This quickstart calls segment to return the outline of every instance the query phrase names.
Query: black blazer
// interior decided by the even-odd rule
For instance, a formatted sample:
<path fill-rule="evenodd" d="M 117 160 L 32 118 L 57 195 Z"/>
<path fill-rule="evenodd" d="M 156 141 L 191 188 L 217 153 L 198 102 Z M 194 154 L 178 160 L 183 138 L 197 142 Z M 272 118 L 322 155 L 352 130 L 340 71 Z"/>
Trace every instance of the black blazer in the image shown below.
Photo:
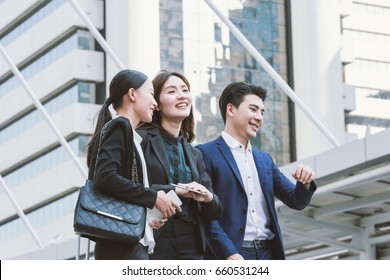
<path fill-rule="evenodd" d="M 110 122 L 103 137 L 96 167 L 95 185 L 97 190 L 105 193 L 122 200 L 150 208 L 154 207 L 157 196 L 157 191 L 150 188 L 144 188 L 143 183 L 142 165 L 138 154 L 134 145 L 133 132 L 131 125 L 128 119 L 124 117 L 117 117 Z M 94 175 L 95 164 L 99 141 L 95 141 L 91 155 L 91 160 L 89 168 L 89 179 L 93 179 Z M 130 179 L 131 175 L 131 169 L 133 161 L 133 154 L 134 150 L 137 158 L 137 166 L 139 183 L 132 182 Z"/>
<path fill-rule="evenodd" d="M 154 127 L 150 128 L 142 128 L 137 131 L 143 139 L 141 145 L 143 149 L 148 170 L 148 177 L 151 188 L 157 190 L 163 190 L 167 192 L 174 190 L 173 186 L 169 185 L 169 162 L 165 151 L 164 140 L 161 135 L 159 128 Z M 193 211 L 201 239 L 201 243 L 199 248 L 203 248 L 203 252 L 205 252 L 205 234 L 204 219 L 218 219 L 221 213 L 221 205 L 218 197 L 214 193 L 212 202 L 206 203 L 194 201 L 191 205 L 197 209 Z M 197 182 L 206 187 L 209 191 L 213 193 L 210 179 L 205 170 L 205 166 L 203 162 L 201 152 L 190 145 L 187 141 L 183 141 L 183 148 L 187 163 L 190 167 L 192 174 L 193 181 Z"/>

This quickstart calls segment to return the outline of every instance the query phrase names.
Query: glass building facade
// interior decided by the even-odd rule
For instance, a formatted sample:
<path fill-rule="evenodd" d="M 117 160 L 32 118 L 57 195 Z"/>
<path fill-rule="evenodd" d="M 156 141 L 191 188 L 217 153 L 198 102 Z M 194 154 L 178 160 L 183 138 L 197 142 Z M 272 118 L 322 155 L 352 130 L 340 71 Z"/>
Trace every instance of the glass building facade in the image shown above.
<path fill-rule="evenodd" d="M 161 67 L 168 70 L 184 72 L 191 84 L 192 93 L 195 98 L 196 140 L 199 144 L 212 140 L 219 136 L 224 127 L 218 105 L 218 99 L 223 90 L 230 82 L 243 81 L 260 85 L 269 92 L 265 103 L 266 109 L 263 126 L 258 135 L 252 142 L 255 147 L 269 152 L 274 158 L 278 165 L 289 163 L 291 159 L 289 107 L 287 97 L 234 36 L 220 19 L 206 5 L 202 6 L 185 0 L 166 0 L 160 2 Z M 284 1 L 252 1 L 224 0 L 216 3 L 223 12 L 283 78 L 287 81 L 287 59 L 285 6 Z"/>

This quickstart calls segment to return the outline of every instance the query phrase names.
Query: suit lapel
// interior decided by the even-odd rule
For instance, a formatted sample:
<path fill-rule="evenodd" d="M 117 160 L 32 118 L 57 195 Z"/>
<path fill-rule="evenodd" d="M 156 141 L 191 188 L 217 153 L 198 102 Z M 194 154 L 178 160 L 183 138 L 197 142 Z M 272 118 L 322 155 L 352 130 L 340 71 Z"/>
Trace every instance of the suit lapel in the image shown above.
<path fill-rule="evenodd" d="M 151 142 L 151 145 L 155 152 L 155 154 L 162 166 L 165 172 L 167 180 L 168 180 L 169 176 L 169 162 L 167 157 L 166 154 L 164 145 L 160 138 L 160 136 L 156 136 L 158 137 L 153 137 L 150 142 Z"/>
<path fill-rule="evenodd" d="M 223 139 L 221 135 L 216 141 L 217 146 L 223 157 L 232 170 L 234 174 L 240 183 L 242 188 L 245 190 L 243 182 L 238 167 L 236 163 L 233 155 L 229 147 Z"/>

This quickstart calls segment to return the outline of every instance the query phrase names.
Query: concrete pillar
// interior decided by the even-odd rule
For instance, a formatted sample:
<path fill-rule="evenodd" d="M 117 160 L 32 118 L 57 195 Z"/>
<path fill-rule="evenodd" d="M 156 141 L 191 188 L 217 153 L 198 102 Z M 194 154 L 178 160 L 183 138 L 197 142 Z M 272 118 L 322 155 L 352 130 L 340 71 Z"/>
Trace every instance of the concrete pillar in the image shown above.
<path fill-rule="evenodd" d="M 375 229 L 374 226 L 368 226 L 363 228 L 364 230 L 361 239 L 361 241 L 365 250 L 365 252 L 360 253 L 359 256 L 361 260 L 376 260 L 376 245 L 370 244 L 369 240 L 371 234 L 375 233 Z"/>
<path fill-rule="evenodd" d="M 135 0 L 117 0 L 113 1 L 105 1 L 105 16 L 106 38 L 107 42 L 116 53 L 126 68 L 142 71 L 152 79 L 160 68 L 160 38 L 159 1 L 151 0 L 145 0 L 141 1 Z M 111 79 L 120 69 L 107 57 L 107 71 L 106 76 L 108 84 Z"/>
<path fill-rule="evenodd" d="M 294 91 L 317 116 L 341 144 L 345 142 L 342 82 L 342 70 L 340 56 L 341 39 L 340 32 L 340 13 L 338 0 L 321 1 L 303 0 L 291 0 L 292 36 L 294 83 Z M 333 148 L 333 146 L 298 107 L 296 107 L 296 124 L 297 160 L 302 159 L 327 150 Z"/>

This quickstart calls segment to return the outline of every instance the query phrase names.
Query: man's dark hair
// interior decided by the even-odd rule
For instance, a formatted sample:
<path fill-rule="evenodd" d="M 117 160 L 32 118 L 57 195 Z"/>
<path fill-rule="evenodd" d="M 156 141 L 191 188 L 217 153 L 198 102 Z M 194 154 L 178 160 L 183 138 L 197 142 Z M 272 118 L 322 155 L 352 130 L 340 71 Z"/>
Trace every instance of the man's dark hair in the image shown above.
<path fill-rule="evenodd" d="M 226 116 L 227 106 L 229 103 L 238 108 L 241 103 L 242 103 L 245 96 L 251 94 L 255 95 L 265 101 L 267 94 L 266 90 L 260 86 L 243 82 L 233 82 L 227 86 L 223 91 L 219 99 L 219 106 L 222 118 L 226 125 Z"/>

